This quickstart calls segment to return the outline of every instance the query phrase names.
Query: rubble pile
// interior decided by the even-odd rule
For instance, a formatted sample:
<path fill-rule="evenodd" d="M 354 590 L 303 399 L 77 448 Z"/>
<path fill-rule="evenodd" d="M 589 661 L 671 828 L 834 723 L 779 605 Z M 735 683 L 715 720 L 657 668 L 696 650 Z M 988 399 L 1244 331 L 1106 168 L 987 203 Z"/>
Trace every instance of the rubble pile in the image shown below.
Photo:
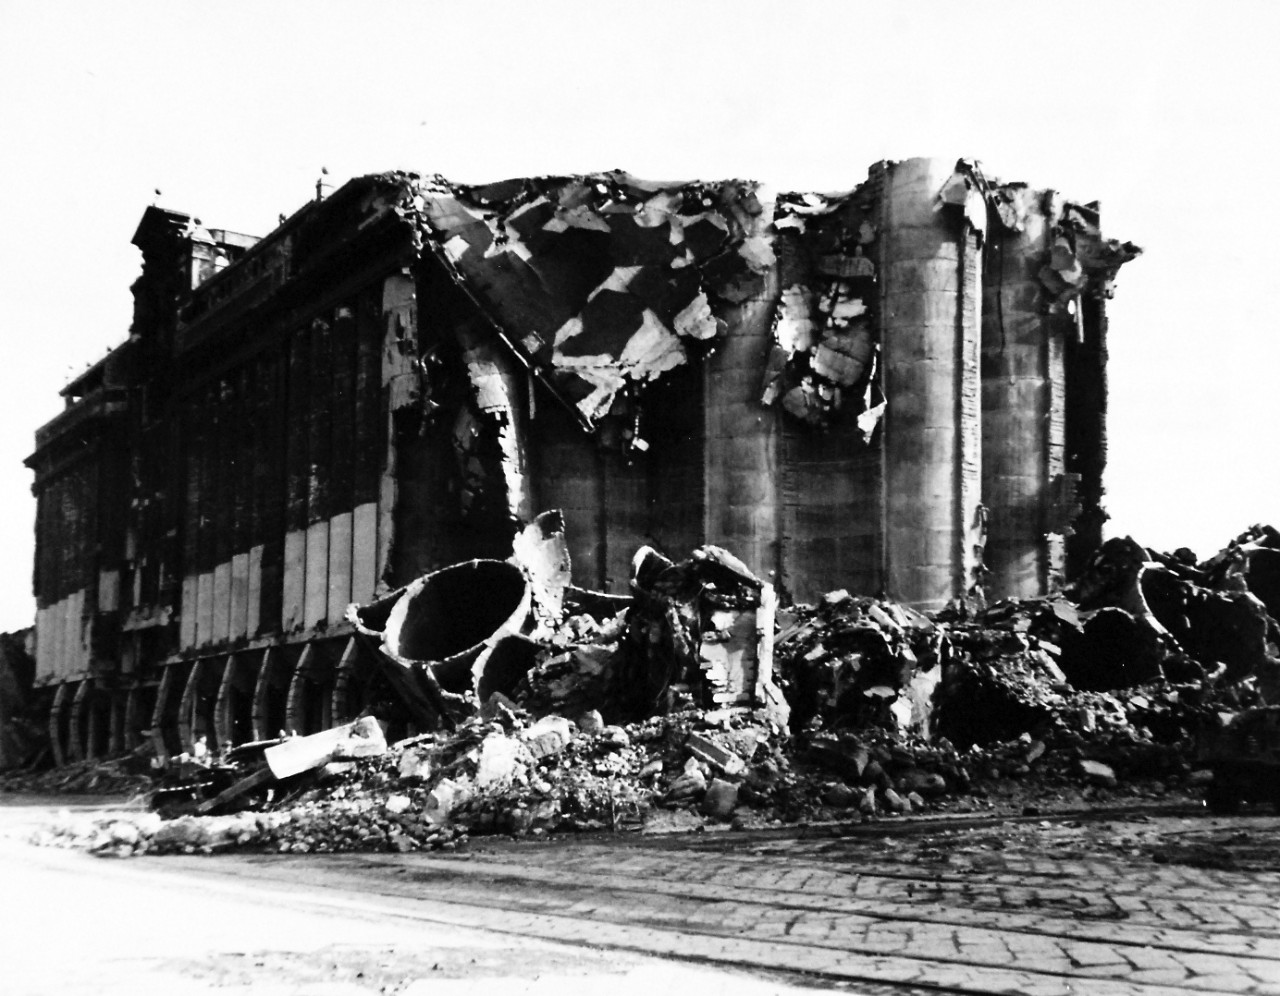
<path fill-rule="evenodd" d="M 0 792 L 32 794 L 99 795 L 134 795 L 149 792 L 154 784 L 150 766 L 149 747 L 120 758 L 74 762 L 57 768 L 34 771 L 19 770 L 7 772 L 0 778 Z"/>
<path fill-rule="evenodd" d="M 844 590 L 828 593 L 818 606 L 797 606 L 780 615 L 782 630 L 774 640 L 780 682 L 792 709 L 792 722 L 798 729 L 815 723 L 856 728 L 885 727 L 929 735 L 931 693 L 941 678 L 943 661 L 950 658 L 950 645 L 945 630 L 918 612 L 885 600 L 853 596 Z"/>
<path fill-rule="evenodd" d="M 73 826 L 45 837 L 105 854 L 211 851 L 232 847 L 291 852 L 457 848 L 474 835 L 612 831 L 716 823 L 739 827 L 1005 804 L 1081 803 L 1113 793 L 1161 795 L 1201 785 L 1196 745 L 1230 713 L 1269 699 L 1280 669 L 1277 623 L 1267 607 L 1280 591 L 1280 535 L 1259 526 L 1202 565 L 1187 551 L 1160 555 L 1126 539 L 1106 542 L 1087 571 L 1059 597 L 1002 601 L 982 609 L 958 604 L 930 617 L 883 599 L 831 591 L 817 604 L 777 608 L 775 590 L 724 549 L 704 547 L 677 563 L 646 547 L 635 556 L 630 599 L 572 589 L 559 518 L 543 516 L 518 542 L 511 574 L 497 561 L 456 565 L 354 613 L 363 634 L 380 643 L 380 666 L 399 669 L 394 685 L 417 696 L 426 730 L 390 746 L 373 715 L 322 733 L 239 747 L 207 762 L 207 777 L 174 776 L 154 794 L 162 815 Z M 444 598 L 431 587 L 452 570 L 498 576 L 501 565 L 512 597 L 496 610 L 494 635 L 481 640 L 472 629 L 443 643 L 430 615 Z M 57 771 L 68 786 L 104 767 Z"/>
<path fill-rule="evenodd" d="M 162 822 L 156 813 L 112 817 L 94 824 L 74 823 L 41 834 L 41 842 L 80 846 L 105 855 L 213 851 L 236 847 L 297 853 L 366 850 L 453 849 L 474 834 L 540 835 L 551 832 L 639 829 L 652 809 L 688 809 L 713 819 L 728 820 L 737 808 L 739 791 L 759 805 L 784 785 L 783 730 L 742 709 L 722 710 L 717 714 L 691 710 L 622 727 L 605 725 L 598 712 L 580 716 L 576 723 L 555 714 L 536 719 L 497 694 L 481 714 L 448 734 L 419 735 L 371 757 L 325 761 L 259 789 L 257 797 L 241 796 L 237 804 L 254 807 L 232 815 L 197 815 L 206 804 Z"/>

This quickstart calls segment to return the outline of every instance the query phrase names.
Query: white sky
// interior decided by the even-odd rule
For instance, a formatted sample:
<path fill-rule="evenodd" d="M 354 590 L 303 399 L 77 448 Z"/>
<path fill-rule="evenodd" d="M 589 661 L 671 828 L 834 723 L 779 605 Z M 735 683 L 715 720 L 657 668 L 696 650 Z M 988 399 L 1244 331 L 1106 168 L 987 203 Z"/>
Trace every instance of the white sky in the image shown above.
<path fill-rule="evenodd" d="M 139 258 L 129 239 L 157 187 L 160 205 L 195 214 L 208 225 L 263 235 L 310 197 L 321 165 L 336 183 L 363 173 L 400 168 L 473 182 L 518 175 L 622 168 L 648 178 L 751 177 L 784 189 L 844 189 L 859 183 L 874 160 L 929 155 L 977 157 L 991 174 L 1102 201 L 1105 233 L 1146 247 L 1146 254 L 1122 270 L 1112 307 L 1110 531 L 1162 549 L 1188 545 L 1205 557 L 1253 521 L 1280 521 L 1280 460 L 1276 454 L 1280 344 L 1274 308 L 1280 215 L 1275 156 L 1280 102 L 1280 3 L 1151 2 L 1070 3 L 736 2 L 330 2 L 0 2 L 0 314 L 9 346 L 0 373 L 6 415 L 0 427 L 0 630 L 30 625 L 34 504 L 25 467 L 35 428 L 60 411 L 59 387 L 127 335 Z"/>

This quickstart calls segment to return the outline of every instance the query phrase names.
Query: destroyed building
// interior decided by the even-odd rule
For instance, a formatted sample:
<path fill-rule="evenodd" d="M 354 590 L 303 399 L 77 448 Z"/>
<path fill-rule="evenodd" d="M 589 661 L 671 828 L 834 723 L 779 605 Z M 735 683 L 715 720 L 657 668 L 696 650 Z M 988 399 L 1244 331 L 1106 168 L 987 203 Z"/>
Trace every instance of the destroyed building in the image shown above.
<path fill-rule="evenodd" d="M 1106 425 L 1106 304 L 1117 269 L 1140 250 L 1101 235 L 1097 205 L 987 178 L 975 163 L 922 159 L 874 164 L 864 183 L 844 194 L 772 193 L 750 181 L 649 183 L 619 172 L 464 186 L 404 172 L 365 176 L 307 204 L 261 240 L 208 227 L 186 214 L 150 206 L 132 239 L 143 257 L 129 338 L 65 387 L 66 409 L 35 434 L 37 676 L 58 761 L 113 754 L 149 736 L 161 754 L 319 729 L 355 716 L 364 704 L 368 672 L 346 610 L 464 558 L 506 558 L 516 531 L 542 509 L 561 509 L 578 586 L 625 593 L 639 547 L 678 553 L 711 542 L 730 549 L 786 598 L 804 601 L 832 588 L 886 595 L 926 611 L 966 598 L 1046 595 L 1087 561 L 1102 539 Z"/>

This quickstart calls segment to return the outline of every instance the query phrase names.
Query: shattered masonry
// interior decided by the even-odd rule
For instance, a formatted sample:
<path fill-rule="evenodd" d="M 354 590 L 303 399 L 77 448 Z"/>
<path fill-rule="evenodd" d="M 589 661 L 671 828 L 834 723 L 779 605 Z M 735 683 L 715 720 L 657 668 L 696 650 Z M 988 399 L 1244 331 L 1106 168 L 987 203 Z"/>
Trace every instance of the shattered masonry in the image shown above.
<path fill-rule="evenodd" d="M 143 258 L 129 339 L 66 386 L 67 410 L 38 431 L 32 457 L 38 508 L 36 660 L 60 760 L 99 755 L 150 737 L 163 754 L 189 748 L 199 736 L 224 744 L 328 726 L 356 715 L 372 691 L 347 605 L 373 602 L 425 574 L 470 559 L 503 561 L 517 532 L 539 509 L 561 508 L 576 586 L 601 592 L 625 592 L 637 549 L 677 555 L 712 543 L 734 552 L 786 602 L 842 586 L 932 610 L 958 599 L 1049 594 L 1086 563 L 1101 539 L 1105 426 L 1106 299 L 1118 268 L 1140 251 L 1100 235 L 1097 206 L 986 178 L 975 163 L 922 159 L 873 165 L 865 182 L 846 194 L 771 193 L 754 182 L 649 183 L 620 172 L 464 186 L 402 172 L 362 177 L 303 207 L 262 240 L 212 228 L 178 212 L 148 207 L 133 238 Z"/>

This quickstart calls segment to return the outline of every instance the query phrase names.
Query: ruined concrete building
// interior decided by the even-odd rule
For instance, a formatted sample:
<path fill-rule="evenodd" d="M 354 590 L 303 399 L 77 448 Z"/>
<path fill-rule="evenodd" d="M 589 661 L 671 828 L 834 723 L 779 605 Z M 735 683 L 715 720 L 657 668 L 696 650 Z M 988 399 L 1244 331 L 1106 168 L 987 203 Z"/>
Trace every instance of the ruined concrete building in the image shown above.
<path fill-rule="evenodd" d="M 542 509 L 563 510 L 577 585 L 625 592 L 635 551 L 645 543 L 678 556 L 704 542 L 722 545 L 794 600 L 842 587 L 934 610 L 955 599 L 1046 594 L 1100 543 L 1106 446 L 1106 302 L 1116 270 L 1140 250 L 1101 236 L 1097 205 L 986 178 L 975 163 L 923 159 L 879 164 L 848 194 L 769 193 L 751 181 L 648 183 L 620 172 L 464 186 L 402 172 L 362 177 L 303 207 L 262 240 L 211 228 L 177 211 L 148 207 L 133 239 L 143 258 L 129 339 L 65 387 L 66 410 L 37 432 L 35 448 L 37 668 L 60 761 L 131 747 L 147 734 L 164 751 L 319 729 L 359 711 L 366 678 L 344 609 L 465 557 L 507 557 L 515 530 Z"/>

